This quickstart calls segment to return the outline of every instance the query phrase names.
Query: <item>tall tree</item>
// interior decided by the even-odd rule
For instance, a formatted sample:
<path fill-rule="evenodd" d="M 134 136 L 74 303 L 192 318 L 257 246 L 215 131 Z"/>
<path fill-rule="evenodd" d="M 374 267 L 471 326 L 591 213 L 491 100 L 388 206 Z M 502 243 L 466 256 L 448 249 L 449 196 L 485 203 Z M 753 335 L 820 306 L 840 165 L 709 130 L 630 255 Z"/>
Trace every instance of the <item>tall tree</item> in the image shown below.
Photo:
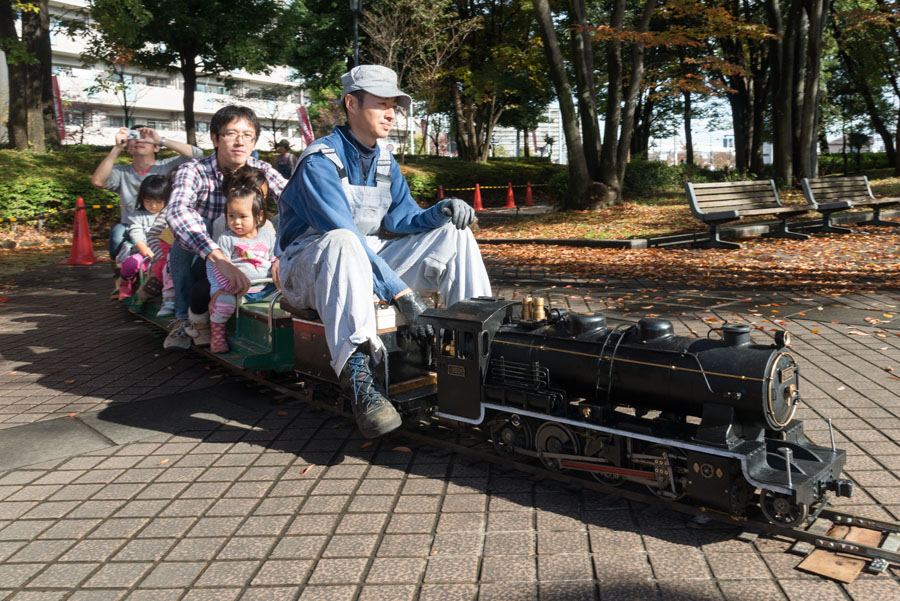
<path fill-rule="evenodd" d="M 524 97 L 547 89 L 544 63 L 539 45 L 534 43 L 535 25 L 534 15 L 526 0 L 462 0 L 456 4 L 459 17 L 465 20 L 478 19 L 481 26 L 469 35 L 450 67 L 442 89 L 444 96 L 449 99 L 456 130 L 457 147 L 460 158 L 476 161 L 487 161 L 492 135 L 503 113 L 511 104 Z"/>
<path fill-rule="evenodd" d="M 451 61 L 464 41 L 479 25 L 479 18 L 461 19 L 453 9 L 452 0 L 381 0 L 373 3 L 364 14 L 362 28 L 367 37 L 363 55 L 374 63 L 385 65 L 397 72 L 402 88 L 410 94 L 416 103 L 427 115 L 438 111 L 441 105 L 441 83 L 448 77 Z M 420 148 L 424 147 L 428 124 L 431 119 L 426 118 L 426 130 Z"/>
<path fill-rule="evenodd" d="M 584 209 L 590 205 L 589 192 L 593 183 L 578 126 L 573 92 L 554 24 L 553 17 L 548 0 L 534 0 L 534 7 L 552 80 L 557 93 L 563 130 L 567 147 L 568 171 L 568 193 L 561 204 L 567 209 Z"/>
<path fill-rule="evenodd" d="M 821 64 L 824 47 L 824 36 L 830 10 L 830 0 L 767 0 L 766 5 L 770 27 L 775 37 L 769 42 L 773 79 L 774 172 L 776 179 L 786 184 L 792 182 L 794 178 L 815 177 L 818 171 L 817 152 L 820 124 L 820 94 Z"/>
<path fill-rule="evenodd" d="M 194 101 L 198 75 L 221 76 L 226 79 L 232 70 L 243 69 L 249 72 L 265 72 L 269 70 L 275 53 L 284 37 L 275 28 L 281 5 L 275 0 L 229 0 L 221 2 L 209 2 L 202 0 L 186 0 L 179 2 L 160 0 L 88 0 L 92 18 L 105 27 L 110 24 L 112 31 L 100 37 L 102 44 L 133 49 L 134 61 L 146 68 L 180 73 L 184 81 L 183 106 L 187 142 L 196 145 L 196 128 L 194 112 Z"/>

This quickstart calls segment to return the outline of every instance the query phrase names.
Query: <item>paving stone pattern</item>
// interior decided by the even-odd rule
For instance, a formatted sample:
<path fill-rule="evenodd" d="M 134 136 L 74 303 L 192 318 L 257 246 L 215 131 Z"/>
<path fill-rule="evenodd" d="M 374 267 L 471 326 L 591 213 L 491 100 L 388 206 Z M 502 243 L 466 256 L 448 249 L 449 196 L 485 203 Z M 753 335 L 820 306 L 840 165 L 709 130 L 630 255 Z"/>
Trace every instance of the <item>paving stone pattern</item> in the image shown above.
<path fill-rule="evenodd" d="M 786 553 L 786 541 L 768 538 L 742 543 L 732 528 L 689 528 L 684 517 L 590 493 L 577 494 L 427 448 L 407 452 L 390 438 L 367 446 L 350 422 L 294 403 L 280 405 L 208 364 L 197 353 L 163 353 L 160 337 L 106 299 L 108 266 L 74 268 L 52 267 L 19 279 L 4 291 L 11 301 L 0 304 L 0 437 L 77 414 L 77 418 L 121 419 L 133 407 L 136 415 L 149 415 L 155 405 L 169 413 L 174 397 L 182 406 L 172 419 L 121 445 L 111 440 L 87 451 L 0 472 L 0 600 L 146 601 L 317 600 L 679 600 L 900 600 L 900 570 L 842 585 L 794 569 L 800 558 Z M 809 320 L 815 306 L 827 303 L 885 312 L 898 310 L 900 292 L 835 298 L 774 292 L 672 290 L 650 281 L 585 281 L 494 262 L 490 267 L 498 293 L 511 297 L 529 292 L 547 295 L 554 307 L 607 311 L 612 319 L 633 320 L 663 303 L 679 334 L 705 334 L 708 326 L 735 319 L 766 328 L 754 330 L 753 339 L 765 340 L 779 315 L 770 311 L 781 304 L 811 306 L 804 320 L 789 320 L 802 370 L 805 405 L 798 411 L 813 439 L 827 442 L 827 416 L 834 420 L 837 444 L 849 452 L 847 475 L 857 483 L 857 495 L 838 504 L 859 514 L 894 520 L 900 518 L 900 387 L 886 367 L 900 371 L 900 338 L 894 330 Z M 208 400 L 225 389 L 243 400 L 238 410 L 227 400 L 210 410 Z M 192 403 L 203 396 L 207 403 L 197 410 Z"/>

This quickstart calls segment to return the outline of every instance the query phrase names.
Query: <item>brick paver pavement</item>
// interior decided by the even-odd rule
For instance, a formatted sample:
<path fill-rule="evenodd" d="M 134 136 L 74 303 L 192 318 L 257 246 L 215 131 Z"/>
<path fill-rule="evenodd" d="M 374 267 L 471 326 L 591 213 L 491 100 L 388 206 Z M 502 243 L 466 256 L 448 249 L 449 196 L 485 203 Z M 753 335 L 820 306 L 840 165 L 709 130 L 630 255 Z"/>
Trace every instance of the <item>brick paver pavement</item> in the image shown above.
<path fill-rule="evenodd" d="M 873 600 L 900 599 L 900 571 L 842 585 L 795 570 L 799 557 L 785 553 L 786 542 L 763 538 L 751 544 L 737 540 L 734 528 L 690 528 L 683 517 L 587 493 L 572 493 L 522 476 L 425 449 L 408 452 L 389 439 L 368 446 L 348 421 L 292 403 L 280 405 L 240 379 L 213 368 L 197 353 L 163 353 L 160 336 L 106 299 L 108 267 L 51 267 L 26 274 L 4 292 L 10 299 L 0 305 L 0 450 L 0 596 L 0 600 L 146 601 L 257 600 L 584 600 L 588 599 Z M 679 290 L 649 281 L 587 282 L 495 262 L 489 266 L 498 292 L 508 297 L 527 291 L 547 295 L 554 306 L 608 311 L 611 317 L 633 319 L 642 314 L 661 314 L 674 321 L 678 333 L 705 335 L 707 327 L 728 319 L 754 323 L 756 340 L 764 340 L 777 320 L 786 318 L 802 365 L 805 406 L 799 409 L 807 429 L 821 443 L 827 438 L 825 418 L 833 418 L 839 446 L 849 451 L 847 475 L 857 483 L 856 496 L 839 504 L 861 514 L 900 520 L 900 385 L 900 339 L 897 322 L 886 318 L 900 308 L 900 292 L 840 297 L 772 292 Z"/>

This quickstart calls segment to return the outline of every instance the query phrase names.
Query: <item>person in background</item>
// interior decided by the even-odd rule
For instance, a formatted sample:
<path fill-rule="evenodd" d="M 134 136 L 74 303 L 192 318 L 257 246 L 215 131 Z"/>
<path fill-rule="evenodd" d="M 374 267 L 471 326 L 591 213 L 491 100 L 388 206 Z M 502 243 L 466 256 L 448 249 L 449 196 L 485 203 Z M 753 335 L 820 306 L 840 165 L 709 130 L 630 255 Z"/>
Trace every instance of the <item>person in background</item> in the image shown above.
<path fill-rule="evenodd" d="M 145 258 L 152 259 L 156 258 L 164 261 L 164 257 L 156 257 L 147 240 L 147 233 L 157 217 L 164 210 L 169 198 L 170 190 L 168 179 L 161 175 L 151 175 L 144 179 L 139 188 L 136 204 L 136 210 L 130 215 L 129 240 L 123 243 L 117 259 L 121 270 L 121 281 L 119 291 L 119 300 L 131 297 L 135 292 L 134 281 Z M 134 308 L 139 309 L 140 302 Z"/>
<path fill-rule="evenodd" d="M 285 179 L 289 179 L 298 161 L 298 157 L 291 153 L 290 143 L 286 139 L 282 139 L 278 143 L 276 147 L 277 154 L 274 163 L 275 168 Z"/>
<path fill-rule="evenodd" d="M 130 130 L 124 127 L 119 129 L 115 136 L 115 144 L 97 167 L 91 177 L 91 183 L 96 187 L 116 192 L 120 198 L 120 221 L 110 230 L 108 247 L 111 260 L 115 260 L 123 243 L 127 238 L 127 231 L 130 224 L 129 217 L 136 209 L 138 189 L 145 178 L 151 175 L 165 175 L 185 162 L 203 157 L 203 151 L 196 147 L 161 136 L 152 128 L 141 125 L 136 125 Z M 176 152 L 177 156 L 157 160 L 156 154 L 163 148 L 167 148 Z M 116 161 L 123 151 L 131 156 L 131 163 L 116 165 Z M 129 132 L 138 132 L 136 137 Z"/>

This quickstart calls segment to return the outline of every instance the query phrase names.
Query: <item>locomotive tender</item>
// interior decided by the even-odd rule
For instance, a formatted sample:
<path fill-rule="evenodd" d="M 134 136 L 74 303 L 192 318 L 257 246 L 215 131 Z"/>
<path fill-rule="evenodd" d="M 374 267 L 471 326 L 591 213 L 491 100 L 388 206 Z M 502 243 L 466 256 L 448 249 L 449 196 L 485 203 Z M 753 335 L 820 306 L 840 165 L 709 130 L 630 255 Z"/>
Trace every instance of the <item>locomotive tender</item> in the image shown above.
<path fill-rule="evenodd" d="M 380 365 L 379 383 L 406 420 L 440 420 L 453 426 L 475 428 L 488 433 L 498 452 L 541 461 L 548 469 L 585 473 L 610 486 L 637 482 L 665 501 L 685 500 L 731 515 L 743 515 L 754 502 L 772 523 L 788 527 L 804 522 L 812 510 L 824 508 L 828 493 L 850 497 L 853 483 L 840 477 L 847 456 L 841 449 L 815 445 L 804 436 L 802 423 L 792 418 L 800 400 L 799 369 L 784 332 L 770 345 L 752 344 L 747 325 L 725 324 L 721 339 L 680 338 L 667 320 L 646 318 L 637 323 L 610 327 L 601 313 L 581 314 L 552 309 L 545 315 L 540 303 L 484 297 L 428 310 L 419 318 L 432 325 L 437 334 L 434 347 L 423 348 L 408 338 L 401 316 L 389 307 L 376 310 L 379 333 L 387 349 L 386 358 Z M 315 312 L 292 307 L 275 297 L 268 303 L 244 304 L 228 327 L 232 352 L 219 357 L 241 369 L 303 375 L 336 383 L 322 327 Z"/>

